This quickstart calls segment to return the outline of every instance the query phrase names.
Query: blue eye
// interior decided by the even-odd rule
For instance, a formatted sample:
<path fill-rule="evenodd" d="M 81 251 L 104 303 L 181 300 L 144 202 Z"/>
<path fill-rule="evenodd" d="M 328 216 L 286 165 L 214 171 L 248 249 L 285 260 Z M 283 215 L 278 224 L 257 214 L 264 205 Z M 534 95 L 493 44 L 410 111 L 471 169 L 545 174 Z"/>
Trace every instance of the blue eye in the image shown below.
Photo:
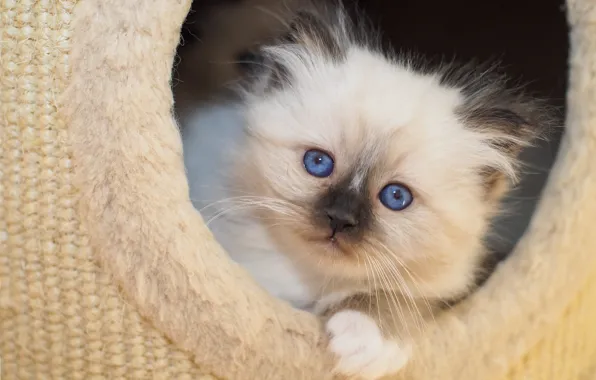
<path fill-rule="evenodd" d="M 304 166 L 307 172 L 313 176 L 321 178 L 330 176 L 333 171 L 334 167 L 334 162 L 332 157 L 328 154 L 320 150 L 314 149 L 306 151 L 304 155 L 303 160 Z"/>
<path fill-rule="evenodd" d="M 387 185 L 383 188 L 379 194 L 379 198 L 382 204 L 389 209 L 395 211 L 400 211 L 405 209 L 411 204 L 413 200 L 413 196 L 409 189 L 405 186 L 400 184 L 392 183 Z"/>

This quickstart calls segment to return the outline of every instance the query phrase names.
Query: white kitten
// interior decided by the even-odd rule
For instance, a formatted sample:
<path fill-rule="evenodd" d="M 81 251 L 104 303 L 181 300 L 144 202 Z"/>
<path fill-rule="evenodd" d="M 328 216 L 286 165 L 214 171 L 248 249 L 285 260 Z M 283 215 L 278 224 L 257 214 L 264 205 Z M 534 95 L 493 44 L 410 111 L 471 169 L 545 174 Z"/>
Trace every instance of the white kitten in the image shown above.
<path fill-rule="evenodd" d="M 504 87 L 502 78 L 482 69 L 448 67 L 436 70 L 418 69 L 419 62 L 383 54 L 364 27 L 353 24 L 340 6 L 329 8 L 310 8 L 298 13 L 287 37 L 261 50 L 263 61 L 237 103 L 211 106 L 197 110 L 184 127 L 184 154 L 193 201 L 231 258 L 245 267 L 266 290 L 293 305 L 324 316 L 331 339 L 329 347 L 338 357 L 337 372 L 372 380 L 399 370 L 407 361 L 416 333 L 443 302 L 469 292 L 486 251 L 482 242 L 490 220 L 516 172 L 517 154 L 547 121 L 530 100 Z"/>

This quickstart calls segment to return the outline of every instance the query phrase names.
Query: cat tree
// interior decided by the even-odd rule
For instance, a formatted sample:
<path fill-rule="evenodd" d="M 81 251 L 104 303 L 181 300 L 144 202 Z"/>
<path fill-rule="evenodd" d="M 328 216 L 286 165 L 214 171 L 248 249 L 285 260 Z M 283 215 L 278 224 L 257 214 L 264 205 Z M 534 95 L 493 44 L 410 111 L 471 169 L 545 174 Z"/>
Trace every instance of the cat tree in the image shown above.
<path fill-rule="evenodd" d="M 172 115 L 172 96 L 169 83 L 175 47 L 190 0 L 170 1 L 63 0 L 59 1 L 4 1 L 1 6 L 0 139 L 0 354 L 2 379 L 196 379 L 217 377 L 231 379 L 324 379 L 332 361 L 325 353 L 323 336 L 316 318 L 294 310 L 269 297 L 238 267 L 228 260 L 188 200 L 179 133 Z M 572 27 L 567 129 L 558 160 L 528 231 L 509 259 L 477 293 L 429 326 L 415 350 L 415 360 L 396 378 L 416 380 L 439 379 L 511 379 L 556 380 L 593 379 L 596 372 L 596 297 L 596 57 L 596 3 L 591 0 L 567 0 L 568 19 Z"/>

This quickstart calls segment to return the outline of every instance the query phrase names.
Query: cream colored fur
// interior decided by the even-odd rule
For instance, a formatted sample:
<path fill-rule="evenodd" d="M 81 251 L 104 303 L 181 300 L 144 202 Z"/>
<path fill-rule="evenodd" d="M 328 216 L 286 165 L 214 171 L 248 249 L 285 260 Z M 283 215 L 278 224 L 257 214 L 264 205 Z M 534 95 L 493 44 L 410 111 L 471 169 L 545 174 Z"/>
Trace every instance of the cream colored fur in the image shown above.
<path fill-rule="evenodd" d="M 180 138 L 171 114 L 172 96 L 168 85 L 179 28 L 189 4 L 162 0 L 130 2 L 85 0 L 80 3 L 75 21 L 71 84 L 61 100 L 70 131 L 81 198 L 81 216 L 100 261 L 143 315 L 181 347 L 188 351 L 205 370 L 228 379 L 325 379 L 334 364 L 324 350 L 324 334 L 318 321 L 309 314 L 295 311 L 266 294 L 239 268 L 230 262 L 190 203 L 182 162 Z M 512 364 L 519 361 L 562 316 L 565 309 L 596 269 L 593 223 L 596 218 L 596 162 L 593 158 L 596 147 L 595 33 L 596 7 L 592 1 L 568 0 L 572 47 L 567 131 L 558 160 L 530 228 L 511 257 L 478 293 L 428 326 L 413 348 L 412 357 L 399 379 L 496 379 L 505 376 Z"/>

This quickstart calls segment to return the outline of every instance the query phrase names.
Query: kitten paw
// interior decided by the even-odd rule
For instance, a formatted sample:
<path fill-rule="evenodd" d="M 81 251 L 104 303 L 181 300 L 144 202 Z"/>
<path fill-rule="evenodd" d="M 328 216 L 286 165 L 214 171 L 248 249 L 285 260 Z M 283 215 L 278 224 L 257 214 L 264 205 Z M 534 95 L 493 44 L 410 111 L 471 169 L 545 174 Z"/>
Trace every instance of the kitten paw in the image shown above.
<path fill-rule="evenodd" d="M 375 321 L 365 314 L 354 310 L 344 310 L 333 315 L 326 324 L 326 330 L 330 337 L 329 349 L 337 356 L 338 362 L 334 371 L 341 375 L 370 380 L 374 380 L 398 372 L 406 363 L 410 355 L 410 349 L 400 346 L 396 341 L 384 339 L 380 329 Z"/>

